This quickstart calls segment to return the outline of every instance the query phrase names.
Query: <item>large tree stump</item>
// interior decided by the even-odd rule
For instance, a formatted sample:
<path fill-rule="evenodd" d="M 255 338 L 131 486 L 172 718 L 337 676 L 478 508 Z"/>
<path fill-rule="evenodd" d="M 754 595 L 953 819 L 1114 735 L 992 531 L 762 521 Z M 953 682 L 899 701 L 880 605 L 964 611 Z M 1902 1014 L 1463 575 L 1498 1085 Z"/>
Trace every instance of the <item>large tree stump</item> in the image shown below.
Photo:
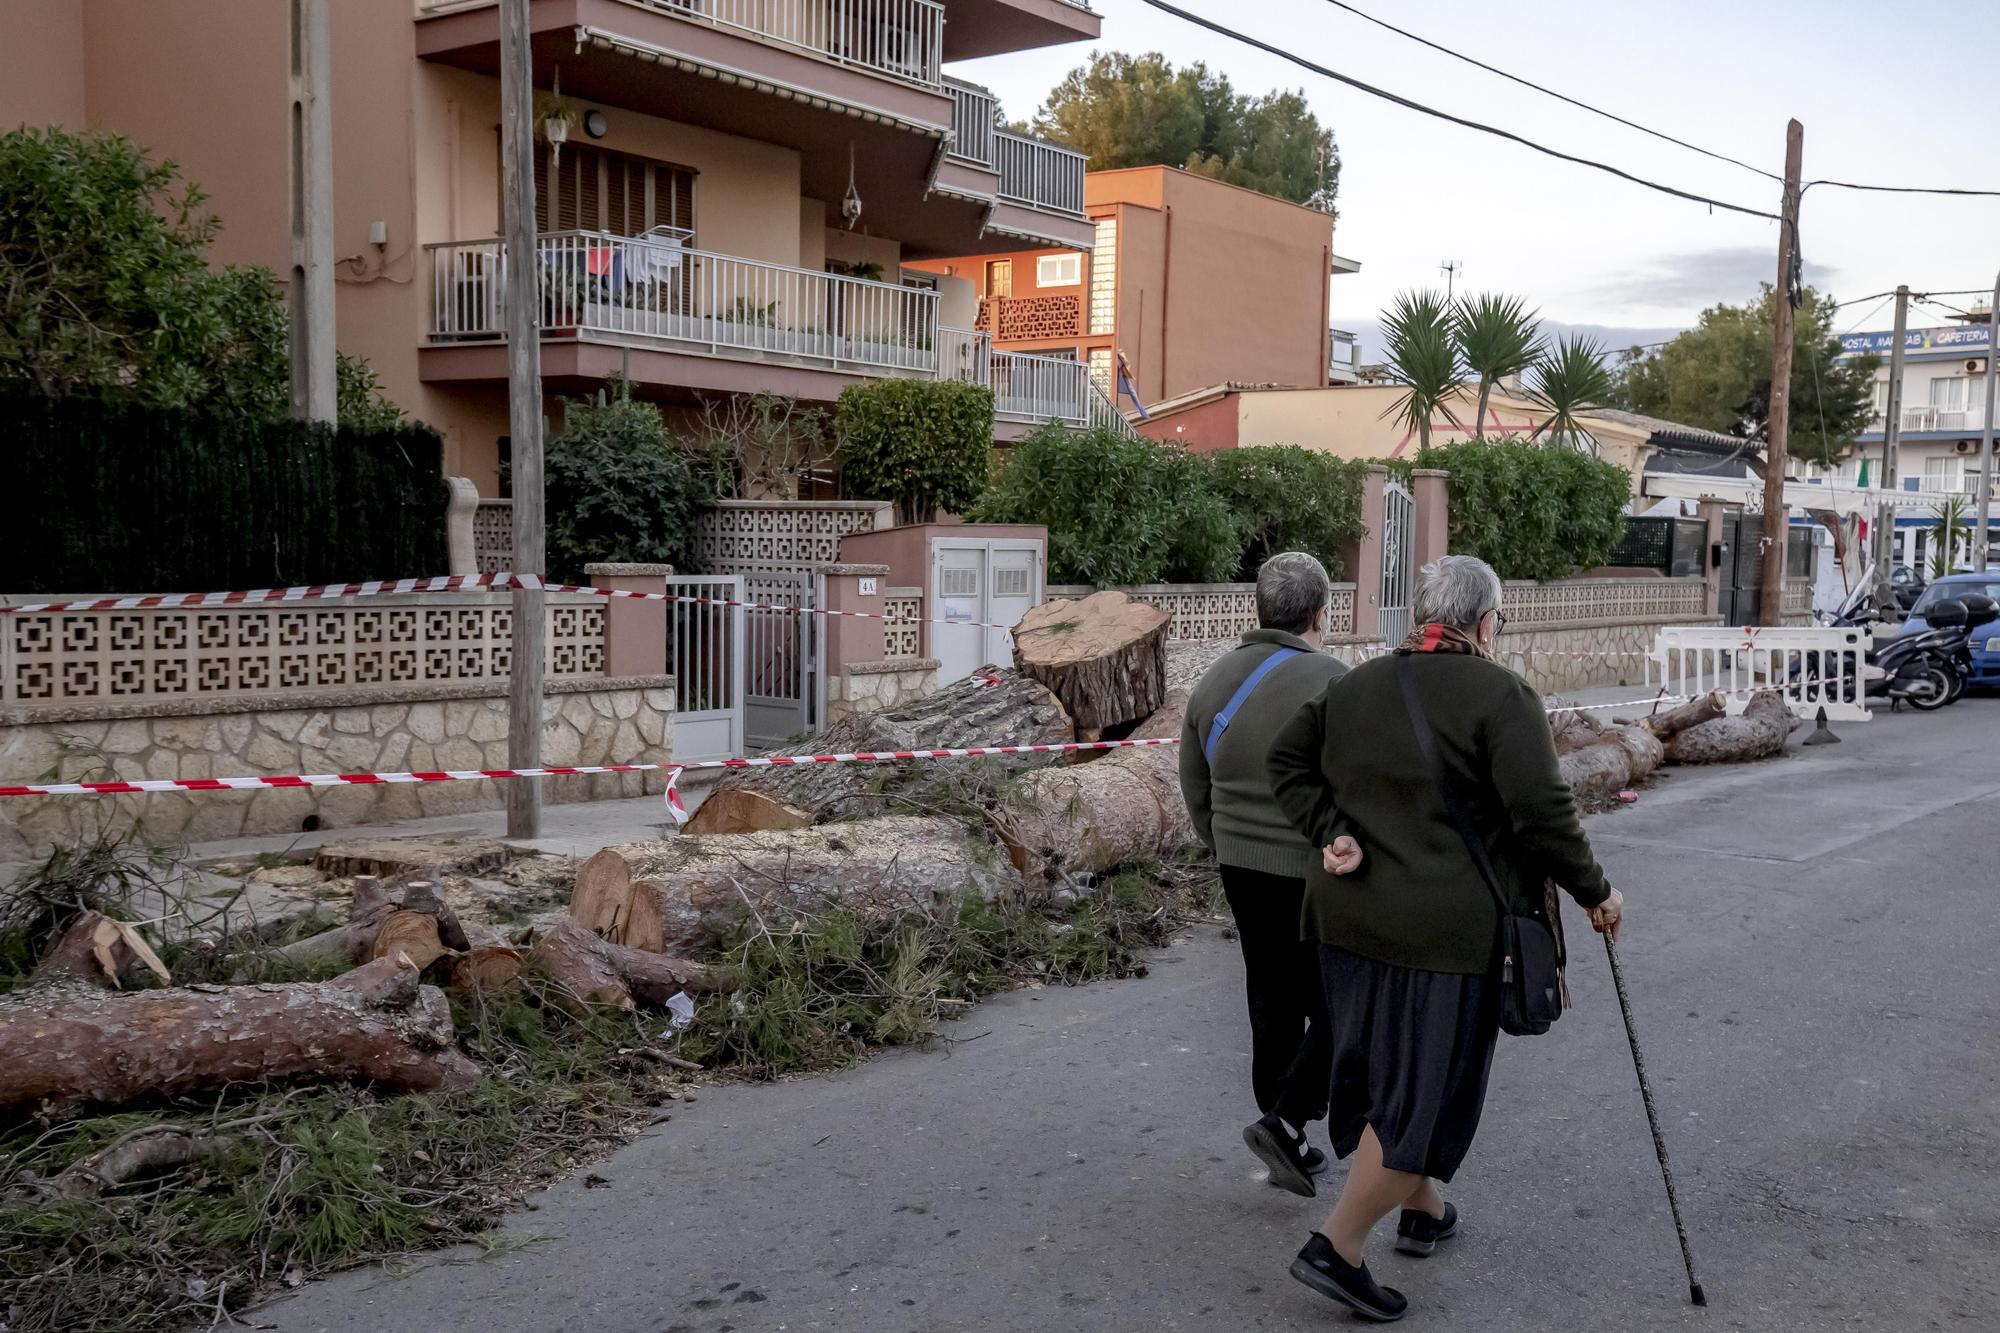
<path fill-rule="evenodd" d="M 1723 717 L 1693 725 L 1671 737 L 1666 744 L 1667 761 L 1678 764 L 1699 764 L 1743 762 L 1770 757 L 1781 751 L 1790 732 L 1800 725 L 1781 695 L 1770 690 L 1753 695 L 1743 714 L 1735 717 Z"/>
<path fill-rule="evenodd" d="M 846 718 L 804 742 L 772 752 L 776 754 L 851 753 L 1067 742 L 1075 737 L 1069 718 L 1054 695 L 1038 682 L 1012 670 L 995 668 L 891 709 Z M 884 769 L 873 764 L 781 766 L 740 770 L 727 774 L 710 790 L 682 832 L 691 835 L 727 834 L 802 827 L 836 818 L 847 819 L 894 812 L 895 801 L 882 793 Z M 1032 755 L 993 760 L 1008 772 L 1049 765 L 1053 757 Z"/>
<path fill-rule="evenodd" d="M 1142 719 L 1156 710 L 1164 700 L 1167 632 L 1171 613 L 1112 591 L 1101 591 L 1083 599 L 1051 601 L 1031 609 L 1013 630 L 1015 664 L 1023 673 L 1045 684 L 1068 711 L 1079 739 L 1096 739 L 1107 730 Z"/>
<path fill-rule="evenodd" d="M 658 897 L 667 948 L 681 949 L 706 942 L 746 919 L 771 923 L 838 904 L 869 914 L 889 914 L 967 895 L 989 898 L 1019 892 L 1020 878 L 988 844 L 956 820 L 942 817 L 888 816 L 862 821 L 732 835 L 686 836 L 614 848 Z"/>
<path fill-rule="evenodd" d="M 420 984 L 417 971 L 404 959 L 383 957 L 324 983 L 200 986 L 116 994 L 70 985 L 32 986 L 0 1000 L 0 1111 L 40 1103 L 114 1105 L 211 1093 L 231 1085 L 285 1079 L 363 1079 L 406 1092 L 469 1088 L 477 1078 L 476 1066 L 456 1049 L 448 1002 L 441 991 Z"/>
<path fill-rule="evenodd" d="M 1068 870 L 1100 873 L 1136 859 L 1169 857 L 1195 838 L 1178 783 L 1178 756 L 1174 746 L 1117 749 L 1082 763 L 1029 775 L 1018 787 L 1015 799 L 990 811 L 987 818 L 1017 871 L 1047 881 Z M 1178 736 L 1185 716 L 1186 695 L 1178 692 L 1134 730 L 1132 738 Z"/>

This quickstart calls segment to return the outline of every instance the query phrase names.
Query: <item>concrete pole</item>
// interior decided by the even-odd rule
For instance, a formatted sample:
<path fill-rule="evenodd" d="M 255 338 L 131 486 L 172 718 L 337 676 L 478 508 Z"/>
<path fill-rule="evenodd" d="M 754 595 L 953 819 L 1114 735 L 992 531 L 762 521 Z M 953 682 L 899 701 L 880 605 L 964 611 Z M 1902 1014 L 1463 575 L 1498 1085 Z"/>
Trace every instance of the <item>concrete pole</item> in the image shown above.
<path fill-rule="evenodd" d="M 288 287 L 291 414 L 298 419 L 333 423 L 337 418 L 334 283 L 329 0 L 290 0 L 289 143 L 291 262 Z"/>
<path fill-rule="evenodd" d="M 1799 213 L 1803 126 L 1795 119 L 1788 122 L 1785 175 L 1778 249 L 1778 278 L 1775 296 L 1773 366 L 1770 391 L 1762 534 L 1760 610 L 1756 623 L 1767 626 L 1783 625 L 1784 579 L 1788 528 L 1784 489 L 1787 467 L 1794 314 L 1790 299 Z"/>
<path fill-rule="evenodd" d="M 543 492 L 543 426 L 539 364 L 539 320 L 532 63 L 529 22 L 530 0 L 501 0 L 501 45 L 504 265 L 512 476 L 513 569 L 517 574 L 546 574 Z M 513 591 L 508 752 L 510 768 L 540 766 L 546 628 L 543 590 L 518 587 Z M 542 788 L 539 779 L 506 782 L 509 838 L 538 837 L 541 823 Z"/>
<path fill-rule="evenodd" d="M 1985 408 L 1981 434 L 1980 467 L 1973 560 L 1975 570 L 1984 573 L 1988 570 L 1989 515 L 1992 493 L 1993 452 L 1996 402 L 1996 361 L 2000 359 L 2000 274 L 1997 274 L 1993 299 L 1988 318 L 1989 334 L 1985 373 Z"/>
<path fill-rule="evenodd" d="M 1905 284 L 1897 287 L 1888 384 L 1885 406 L 1883 453 L 1879 484 L 1887 492 L 1898 487 L 1897 468 L 1902 406 L 1909 290 Z M 1894 555 L 1893 545 L 1895 509 L 1890 503 L 1879 506 L 1877 524 L 1877 602 L 1888 606 Z"/>

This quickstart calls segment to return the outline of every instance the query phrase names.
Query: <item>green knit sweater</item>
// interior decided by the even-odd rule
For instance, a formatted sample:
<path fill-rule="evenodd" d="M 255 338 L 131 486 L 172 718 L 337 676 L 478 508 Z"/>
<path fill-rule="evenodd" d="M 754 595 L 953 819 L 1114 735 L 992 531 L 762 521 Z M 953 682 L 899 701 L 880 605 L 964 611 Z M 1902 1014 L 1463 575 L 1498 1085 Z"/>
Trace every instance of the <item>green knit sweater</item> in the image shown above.
<path fill-rule="evenodd" d="M 1498 922 L 1493 898 L 1445 811 L 1417 743 L 1390 657 L 1371 661 L 1346 674 L 1296 713 L 1275 739 L 1269 758 L 1273 791 L 1288 819 L 1318 847 L 1345 833 L 1358 839 L 1365 858 L 1355 875 L 1333 878 L 1314 861 L 1308 872 L 1303 934 L 1390 965 L 1450 973 L 1483 975 L 1492 964 Z M 1503 888 L 1521 910 L 1539 899 L 1544 879 L 1552 879 L 1588 909 L 1608 898 L 1609 886 L 1584 834 L 1572 793 L 1561 776 L 1541 699 L 1517 674 L 1484 658 L 1423 652 L 1410 658 L 1441 759 L 1467 806 Z"/>
<path fill-rule="evenodd" d="M 1198 836 L 1222 864 L 1288 877 L 1300 877 L 1317 858 L 1315 850 L 1273 802 L 1267 760 L 1271 741 L 1303 704 L 1321 694 L 1328 682 L 1347 670 L 1344 665 L 1289 632 L 1257 628 L 1245 634 L 1240 644 L 1212 665 L 1190 694 L 1179 753 L 1180 786 Z M 1282 646 L 1300 652 L 1272 669 L 1241 707 L 1218 742 L 1213 765 L 1203 756 L 1204 744 L 1214 718 L 1250 673 Z"/>

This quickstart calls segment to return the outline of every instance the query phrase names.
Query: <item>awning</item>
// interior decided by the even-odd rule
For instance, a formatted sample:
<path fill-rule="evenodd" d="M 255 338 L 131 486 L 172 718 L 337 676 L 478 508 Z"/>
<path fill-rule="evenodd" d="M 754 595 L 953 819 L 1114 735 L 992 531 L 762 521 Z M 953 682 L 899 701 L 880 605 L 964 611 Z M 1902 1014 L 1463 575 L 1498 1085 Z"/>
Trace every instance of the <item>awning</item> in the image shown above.
<path fill-rule="evenodd" d="M 1783 487 L 1785 504 L 1790 509 L 1831 511 L 1843 515 L 1852 514 L 1873 515 L 1884 505 L 1898 509 L 1932 509 L 1950 492 L 1920 491 L 1789 481 Z M 1764 499 L 1764 481 L 1753 477 L 1704 476 L 1690 473 L 1663 474 L 1648 471 L 1642 478 L 1642 495 L 1652 498 L 1710 500 L 1739 505 L 1761 513 Z"/>

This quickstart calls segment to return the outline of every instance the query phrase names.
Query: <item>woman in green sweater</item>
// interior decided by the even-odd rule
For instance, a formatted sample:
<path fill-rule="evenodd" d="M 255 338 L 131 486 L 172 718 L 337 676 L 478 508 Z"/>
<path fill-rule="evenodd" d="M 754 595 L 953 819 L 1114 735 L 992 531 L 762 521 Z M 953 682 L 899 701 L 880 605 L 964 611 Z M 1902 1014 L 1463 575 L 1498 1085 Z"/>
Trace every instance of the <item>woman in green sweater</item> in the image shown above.
<path fill-rule="evenodd" d="M 1301 709 L 1275 740 L 1269 760 L 1274 796 L 1291 822 L 1323 852 L 1306 885 L 1302 932 L 1319 945 L 1334 1050 L 1329 1133 L 1339 1157 L 1352 1159 L 1340 1200 L 1292 1265 L 1293 1276 L 1373 1320 L 1397 1320 L 1408 1308 L 1403 1294 L 1376 1282 L 1363 1260 L 1363 1243 L 1376 1222 L 1400 1207 L 1397 1251 L 1426 1256 L 1455 1231 L 1458 1213 L 1438 1192 L 1466 1156 L 1477 1128 L 1498 1027 L 1495 963 L 1499 923 L 1493 896 L 1447 812 L 1404 699 L 1399 673 L 1408 672 L 1432 731 L 1444 778 L 1458 792 L 1502 887 L 1519 910 L 1538 900 L 1547 879 L 1569 891 L 1599 930 L 1616 934 L 1623 902 L 1592 855 L 1570 789 L 1563 783 L 1541 699 L 1518 675 L 1492 661 L 1487 652 L 1503 624 L 1500 581 L 1491 568 L 1472 556 L 1446 556 L 1423 569 L 1412 612 L 1418 626 L 1395 654 L 1354 669 Z"/>

